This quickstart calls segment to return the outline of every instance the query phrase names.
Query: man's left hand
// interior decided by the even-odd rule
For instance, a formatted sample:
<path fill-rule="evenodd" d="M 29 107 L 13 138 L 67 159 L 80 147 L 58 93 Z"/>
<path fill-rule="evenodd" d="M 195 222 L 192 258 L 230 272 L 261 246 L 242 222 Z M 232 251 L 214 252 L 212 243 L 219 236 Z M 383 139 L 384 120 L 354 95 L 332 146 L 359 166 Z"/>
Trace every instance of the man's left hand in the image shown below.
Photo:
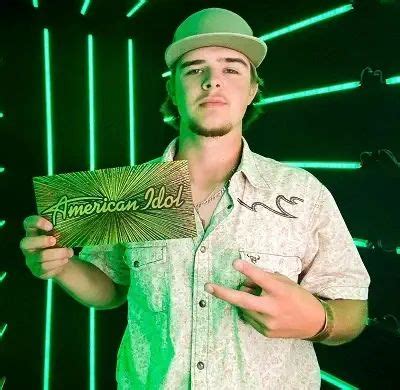
<path fill-rule="evenodd" d="M 244 261 L 236 260 L 233 264 L 236 269 L 246 276 L 246 280 L 239 290 L 235 290 L 218 285 L 207 283 L 205 287 L 213 287 L 213 295 L 239 308 L 242 318 L 264 336 L 271 338 L 292 338 L 305 339 L 313 336 L 323 328 L 325 321 L 325 312 L 321 303 L 312 294 L 284 275 L 265 271 L 256 266 Z"/>

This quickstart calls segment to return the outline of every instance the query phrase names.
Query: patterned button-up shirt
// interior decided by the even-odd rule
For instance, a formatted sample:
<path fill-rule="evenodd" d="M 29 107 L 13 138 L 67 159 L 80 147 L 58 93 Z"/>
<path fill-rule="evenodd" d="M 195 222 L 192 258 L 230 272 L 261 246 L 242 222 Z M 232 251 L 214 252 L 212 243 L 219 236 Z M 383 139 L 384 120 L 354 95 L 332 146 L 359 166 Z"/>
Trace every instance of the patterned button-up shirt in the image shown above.
<path fill-rule="evenodd" d="M 118 390 L 141 389 L 228 389 L 320 389 L 320 371 L 312 342 L 293 338 L 267 338 L 241 319 L 238 308 L 205 292 L 204 283 L 211 282 L 237 290 L 246 277 L 232 267 L 233 260 L 240 258 L 270 272 L 278 272 L 288 277 L 313 294 L 330 299 L 367 299 L 370 279 L 332 195 L 313 175 L 303 169 L 292 167 L 252 152 L 243 137 L 241 162 L 230 181 L 228 189 L 220 200 L 205 232 L 196 210 L 197 238 L 165 240 L 85 247 L 81 251 L 80 258 L 97 266 L 117 284 L 130 285 L 128 296 L 128 322 L 117 356 L 117 376 Z M 172 161 L 176 150 L 177 138 L 170 143 L 162 156 L 152 162 Z"/>

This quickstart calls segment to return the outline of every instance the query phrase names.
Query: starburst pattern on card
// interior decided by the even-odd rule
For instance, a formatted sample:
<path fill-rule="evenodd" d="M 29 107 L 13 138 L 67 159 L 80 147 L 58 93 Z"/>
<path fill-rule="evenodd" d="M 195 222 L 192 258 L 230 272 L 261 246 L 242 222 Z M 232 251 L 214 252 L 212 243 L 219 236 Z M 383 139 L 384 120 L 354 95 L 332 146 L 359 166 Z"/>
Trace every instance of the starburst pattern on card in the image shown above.
<path fill-rule="evenodd" d="M 194 216 L 193 205 L 187 160 L 160 163 L 149 163 L 133 166 L 112 168 L 36 177 L 33 180 L 38 213 L 53 223 L 55 236 L 59 245 L 65 247 L 108 244 L 193 237 L 197 234 Z"/>

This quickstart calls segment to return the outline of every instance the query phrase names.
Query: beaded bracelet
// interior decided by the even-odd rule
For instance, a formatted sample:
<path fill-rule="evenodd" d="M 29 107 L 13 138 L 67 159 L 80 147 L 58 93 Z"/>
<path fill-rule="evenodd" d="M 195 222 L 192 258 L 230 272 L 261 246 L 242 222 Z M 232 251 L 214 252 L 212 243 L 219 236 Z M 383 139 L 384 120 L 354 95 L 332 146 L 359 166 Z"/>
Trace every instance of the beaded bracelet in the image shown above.
<path fill-rule="evenodd" d="M 323 305 L 325 313 L 325 325 L 323 329 L 315 335 L 312 337 L 304 339 L 306 340 L 315 342 L 319 342 L 324 340 L 328 338 L 332 333 L 332 332 L 334 325 L 334 316 L 333 311 L 330 305 L 318 297 L 316 297 L 321 303 Z"/>

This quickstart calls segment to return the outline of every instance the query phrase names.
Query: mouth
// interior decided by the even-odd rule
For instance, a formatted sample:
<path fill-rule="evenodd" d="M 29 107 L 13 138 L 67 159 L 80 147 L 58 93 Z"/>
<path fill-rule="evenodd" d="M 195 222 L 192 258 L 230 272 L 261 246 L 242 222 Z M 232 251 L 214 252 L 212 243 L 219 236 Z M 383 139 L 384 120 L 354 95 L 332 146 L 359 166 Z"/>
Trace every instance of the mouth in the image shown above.
<path fill-rule="evenodd" d="M 220 102 L 208 102 L 200 104 L 201 107 L 206 108 L 216 108 L 221 107 L 226 105 L 226 103 Z"/>

